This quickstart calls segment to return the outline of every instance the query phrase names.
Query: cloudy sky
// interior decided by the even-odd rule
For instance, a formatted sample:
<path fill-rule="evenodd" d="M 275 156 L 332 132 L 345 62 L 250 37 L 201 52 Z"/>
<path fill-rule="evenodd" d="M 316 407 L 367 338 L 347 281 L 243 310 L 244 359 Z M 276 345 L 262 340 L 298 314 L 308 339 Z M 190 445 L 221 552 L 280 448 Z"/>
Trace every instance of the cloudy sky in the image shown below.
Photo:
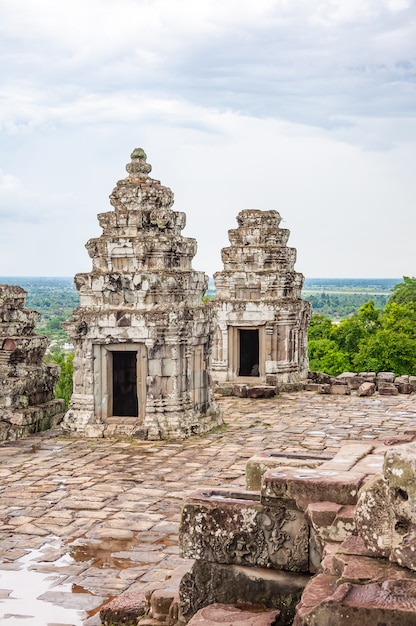
<path fill-rule="evenodd" d="M 0 0 L 0 275 L 71 275 L 92 269 L 84 244 L 101 232 L 95 215 L 111 209 L 108 197 L 117 180 L 125 177 L 125 167 L 132 149 L 143 146 L 153 167 L 151 175 L 175 191 L 175 209 L 187 212 L 185 235 L 198 239 L 198 253 L 193 266 L 211 275 L 221 268 L 220 249 L 228 244 L 227 230 L 236 227 L 236 213 L 245 208 L 277 209 L 291 234 L 288 244 L 298 249 L 296 269 L 308 277 L 396 277 L 416 275 L 416 0 L 141 0 Z"/>

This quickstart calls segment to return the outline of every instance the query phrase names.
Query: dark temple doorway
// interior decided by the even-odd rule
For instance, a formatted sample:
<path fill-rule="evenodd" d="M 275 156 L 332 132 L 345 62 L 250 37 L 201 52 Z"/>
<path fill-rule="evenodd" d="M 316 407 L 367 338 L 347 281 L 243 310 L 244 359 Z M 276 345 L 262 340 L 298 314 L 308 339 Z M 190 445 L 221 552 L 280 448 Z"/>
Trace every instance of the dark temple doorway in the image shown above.
<path fill-rule="evenodd" d="M 137 377 L 137 352 L 133 351 L 115 351 L 112 353 L 113 361 L 113 416 L 119 416 L 138 417 Z"/>
<path fill-rule="evenodd" d="M 238 376 L 259 376 L 259 333 L 258 329 L 240 329 L 239 332 L 240 359 Z"/>

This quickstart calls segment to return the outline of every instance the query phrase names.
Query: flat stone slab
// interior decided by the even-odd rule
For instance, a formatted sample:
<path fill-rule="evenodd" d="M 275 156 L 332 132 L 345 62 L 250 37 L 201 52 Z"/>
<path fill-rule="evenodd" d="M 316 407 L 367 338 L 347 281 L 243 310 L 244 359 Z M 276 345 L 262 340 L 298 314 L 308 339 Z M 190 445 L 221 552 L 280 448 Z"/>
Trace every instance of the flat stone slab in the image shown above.
<path fill-rule="evenodd" d="M 257 612 L 257 613 L 246 611 L 230 605 L 216 604 L 201 609 L 189 622 L 189 626 L 214 626 L 220 624 L 224 626 L 233 626 L 240 624 L 247 626 L 273 626 L 280 615 L 280 611 Z"/>
<path fill-rule="evenodd" d="M 355 473 L 351 471 L 340 471 L 317 468 L 313 469 L 305 468 L 282 467 L 277 470 L 271 470 L 266 473 L 263 478 L 261 493 L 261 503 L 270 505 L 280 500 L 290 500 L 295 501 L 300 510 L 305 510 L 309 503 L 327 501 L 342 504 L 355 504 L 357 500 L 357 494 L 367 475 L 360 473 Z"/>
<path fill-rule="evenodd" d="M 257 386 L 253 387 L 247 387 L 247 397 L 252 399 L 267 398 L 273 398 L 276 394 L 276 386 Z"/>

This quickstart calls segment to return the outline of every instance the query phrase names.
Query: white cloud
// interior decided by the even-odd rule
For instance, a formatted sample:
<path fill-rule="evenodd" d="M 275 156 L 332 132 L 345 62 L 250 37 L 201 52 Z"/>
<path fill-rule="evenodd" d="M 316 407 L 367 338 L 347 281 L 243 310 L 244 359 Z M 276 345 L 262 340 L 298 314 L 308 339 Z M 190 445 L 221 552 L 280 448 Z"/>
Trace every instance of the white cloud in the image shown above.
<path fill-rule="evenodd" d="M 11 174 L 5 174 L 0 168 L 0 193 L 13 191 L 19 187 L 20 183 L 19 179 L 15 176 Z"/>
<path fill-rule="evenodd" d="M 187 233 L 200 241 L 195 266 L 211 273 L 220 268 L 220 248 L 227 244 L 227 229 L 235 226 L 235 215 L 245 207 L 278 208 L 292 232 L 291 244 L 298 247 L 298 269 L 306 274 L 415 275 L 413 248 L 415 183 L 411 167 L 416 155 L 415 125 L 416 81 L 414 46 L 416 35 L 416 5 L 406 0 L 202 0 L 74 0 L 68 4 L 46 0 L 1 0 L 0 55 L 3 71 L 0 86 L 0 164 L 5 173 L 0 175 L 1 227 L 0 273 L 15 253 L 7 247 L 10 236 L 19 237 L 26 252 L 12 262 L 21 275 L 29 264 L 35 273 L 71 273 L 90 269 L 83 243 L 99 232 L 95 214 L 110 209 L 107 198 L 117 178 L 124 176 L 124 166 L 133 147 L 145 147 L 155 175 L 175 191 L 177 209 L 188 213 Z M 392 239 L 392 217 L 406 227 L 398 243 Z"/>

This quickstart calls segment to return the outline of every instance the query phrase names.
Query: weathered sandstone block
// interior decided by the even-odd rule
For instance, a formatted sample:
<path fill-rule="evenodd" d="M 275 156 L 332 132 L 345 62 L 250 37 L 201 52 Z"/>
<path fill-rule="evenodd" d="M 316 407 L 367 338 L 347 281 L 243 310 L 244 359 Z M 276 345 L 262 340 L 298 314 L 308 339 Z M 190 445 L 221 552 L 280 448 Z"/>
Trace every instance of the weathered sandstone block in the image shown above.
<path fill-rule="evenodd" d="M 322 581 L 324 575 L 320 575 L 311 584 L 311 589 L 308 597 L 302 598 L 302 602 L 298 609 L 293 626 L 316 626 L 346 624 L 350 626 L 378 626 L 382 625 L 397 626 L 413 626 L 416 607 L 416 581 L 398 580 L 385 581 L 381 583 L 357 584 L 345 583 L 336 588 L 333 593 L 329 594 L 334 580 L 325 583 L 328 587 L 328 597 L 322 598 L 324 591 Z M 314 602 L 318 602 L 315 606 L 311 606 Z"/>
<path fill-rule="evenodd" d="M 213 604 L 202 609 L 189 621 L 189 626 L 214 626 L 221 623 L 225 626 L 234 626 L 238 624 L 245 626 L 273 626 L 279 618 L 280 611 L 260 611 L 254 612 L 243 610 L 231 605 L 219 604 Z"/>
<path fill-rule="evenodd" d="M 363 382 L 359 387 L 357 391 L 357 395 L 362 397 L 374 395 L 376 388 L 375 384 L 370 382 Z"/>
<path fill-rule="evenodd" d="M 342 384 L 338 383 L 339 384 L 334 384 L 330 386 L 330 393 L 334 395 L 350 395 L 351 391 L 350 387 L 346 384 Z"/>
<path fill-rule="evenodd" d="M 246 479 L 246 487 L 248 491 L 260 491 L 261 487 L 262 476 L 270 469 L 275 469 L 282 466 L 292 466 L 302 468 L 304 467 L 313 468 L 320 466 L 329 457 L 325 456 L 314 457 L 310 455 L 302 454 L 303 453 L 288 455 L 284 453 L 274 452 L 263 452 L 249 459 L 246 465 L 246 469 L 245 473 Z"/>
<path fill-rule="evenodd" d="M 309 503 L 327 501 L 340 504 L 356 504 L 358 492 L 365 478 L 364 473 L 346 472 L 319 468 L 313 469 L 306 468 L 298 469 L 290 467 L 283 467 L 278 470 L 269 470 L 263 477 L 261 496 L 262 504 L 273 505 L 274 501 L 287 500 L 295 501 L 297 507 L 302 510 L 306 509 Z"/>
<path fill-rule="evenodd" d="M 279 570 L 210 563 L 202 561 L 195 561 L 191 571 L 183 577 L 180 586 L 180 619 L 187 620 L 203 607 L 216 603 L 232 604 L 242 606 L 248 605 L 261 606 L 271 609 L 279 609 L 281 613 L 279 623 L 286 624 L 292 624 L 295 608 L 299 601 L 303 590 L 310 579 L 310 575 Z"/>
<path fill-rule="evenodd" d="M 59 376 L 59 367 L 55 365 L 47 365 L 42 361 L 48 345 L 47 337 L 36 335 L 34 329 L 39 313 L 25 308 L 26 293 L 20 286 L 0 285 L 0 441 L 17 438 L 47 429 L 61 421 L 65 406 L 64 400 L 54 398 L 54 389 Z"/>
<path fill-rule="evenodd" d="M 180 546 L 183 557 L 211 562 L 272 568 L 294 571 L 308 571 L 308 551 L 309 529 L 303 513 L 287 502 L 274 501 L 273 506 L 261 506 L 259 495 L 252 492 L 222 489 L 193 492 L 186 500 L 182 512 L 180 528 Z"/>
<path fill-rule="evenodd" d="M 398 395 L 399 392 L 397 387 L 396 386 L 393 382 L 388 382 L 380 381 L 378 384 L 378 391 L 380 395 L 393 396 Z"/>
<path fill-rule="evenodd" d="M 376 377 L 377 382 L 378 386 L 381 383 L 390 383 L 394 382 L 395 378 L 395 374 L 392 372 L 379 372 Z"/>
<path fill-rule="evenodd" d="M 252 387 L 247 387 L 247 397 L 256 399 L 259 398 L 270 398 L 276 396 L 276 388 L 272 386 L 256 386 Z"/>
<path fill-rule="evenodd" d="M 366 546 L 375 556 L 386 557 L 402 566 L 416 571 L 416 443 L 410 443 L 390 449 L 386 452 L 383 471 L 384 476 L 378 475 L 370 481 L 361 489 L 356 509 L 355 518 L 358 534 L 363 539 Z"/>

